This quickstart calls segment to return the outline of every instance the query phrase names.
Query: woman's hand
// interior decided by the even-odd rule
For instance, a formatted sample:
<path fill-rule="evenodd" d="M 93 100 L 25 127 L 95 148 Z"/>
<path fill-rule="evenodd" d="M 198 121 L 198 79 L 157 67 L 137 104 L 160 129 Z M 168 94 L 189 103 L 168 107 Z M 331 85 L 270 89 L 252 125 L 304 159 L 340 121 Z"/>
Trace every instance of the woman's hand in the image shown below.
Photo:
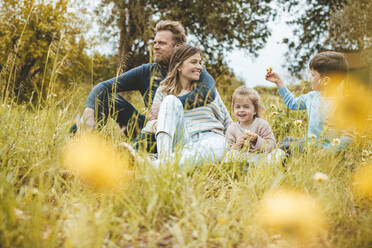
<path fill-rule="evenodd" d="M 156 133 L 157 129 L 157 120 L 153 123 L 152 127 L 153 133 Z"/>

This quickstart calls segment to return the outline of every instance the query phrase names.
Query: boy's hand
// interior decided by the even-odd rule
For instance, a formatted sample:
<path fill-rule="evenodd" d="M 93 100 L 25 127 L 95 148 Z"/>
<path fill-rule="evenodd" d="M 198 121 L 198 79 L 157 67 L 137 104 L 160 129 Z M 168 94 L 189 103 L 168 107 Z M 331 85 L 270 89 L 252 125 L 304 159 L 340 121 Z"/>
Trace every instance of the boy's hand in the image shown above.
<path fill-rule="evenodd" d="M 267 72 L 265 78 L 266 80 L 272 82 L 276 84 L 278 89 L 282 88 L 284 85 L 284 83 L 278 74 L 274 72 L 273 73 L 271 68 L 266 70 L 268 71 Z"/>

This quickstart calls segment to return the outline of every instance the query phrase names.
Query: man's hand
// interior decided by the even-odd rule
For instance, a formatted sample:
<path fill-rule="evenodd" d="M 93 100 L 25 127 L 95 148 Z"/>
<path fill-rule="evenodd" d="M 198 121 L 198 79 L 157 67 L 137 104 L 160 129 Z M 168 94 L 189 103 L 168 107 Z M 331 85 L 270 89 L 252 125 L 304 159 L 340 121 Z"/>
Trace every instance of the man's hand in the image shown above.
<path fill-rule="evenodd" d="M 267 69 L 267 72 L 265 78 L 266 80 L 276 84 L 278 89 L 282 88 L 284 85 L 284 83 L 280 77 L 277 73 L 273 72 L 269 69 Z"/>
<path fill-rule="evenodd" d="M 149 120 L 154 120 L 158 118 L 159 108 L 160 110 L 160 104 L 162 103 L 156 103 L 152 104 L 149 114 L 148 119 Z"/>
<path fill-rule="evenodd" d="M 78 128 L 79 129 L 84 126 L 88 127 L 90 129 L 94 129 L 96 123 L 95 122 L 94 117 L 95 113 L 94 109 L 87 107 L 84 110 L 83 116 L 77 120 L 77 124 Z"/>

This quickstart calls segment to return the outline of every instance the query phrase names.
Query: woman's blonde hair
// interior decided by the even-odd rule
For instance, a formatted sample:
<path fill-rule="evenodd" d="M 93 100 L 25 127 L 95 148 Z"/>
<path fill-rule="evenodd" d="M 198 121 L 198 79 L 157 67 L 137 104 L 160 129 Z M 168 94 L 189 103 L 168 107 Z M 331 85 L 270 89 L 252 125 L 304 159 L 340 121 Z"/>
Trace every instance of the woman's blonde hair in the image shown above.
<path fill-rule="evenodd" d="M 251 88 L 249 88 L 245 86 L 241 86 L 234 91 L 232 98 L 232 104 L 234 108 L 235 101 L 238 96 L 245 96 L 249 98 L 254 106 L 255 110 L 256 113 L 254 117 L 260 117 L 264 108 L 259 95 L 257 91 Z"/>
<path fill-rule="evenodd" d="M 199 49 L 189 45 L 181 45 L 175 50 L 170 60 L 168 71 L 168 73 L 166 77 L 160 84 L 166 86 L 163 90 L 164 93 L 168 95 L 177 95 L 182 91 L 182 87 L 179 81 L 179 73 L 178 69 L 182 64 L 185 60 L 194 55 L 201 52 Z M 196 83 L 192 84 L 192 89 L 195 89 L 196 85 Z"/>

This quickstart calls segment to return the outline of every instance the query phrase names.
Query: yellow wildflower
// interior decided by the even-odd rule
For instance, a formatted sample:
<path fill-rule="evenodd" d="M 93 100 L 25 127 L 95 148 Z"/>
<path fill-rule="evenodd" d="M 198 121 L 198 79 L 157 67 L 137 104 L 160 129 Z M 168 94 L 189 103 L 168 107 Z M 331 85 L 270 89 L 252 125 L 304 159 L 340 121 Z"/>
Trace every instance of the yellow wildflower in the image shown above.
<path fill-rule="evenodd" d="M 128 171 L 129 163 L 127 154 L 120 153 L 115 149 L 113 145 L 108 142 L 102 137 L 92 134 L 83 134 L 76 137 L 68 142 L 63 151 L 63 165 L 84 181 L 100 190 L 117 188 L 123 182 L 127 181 L 128 177 Z"/>
<path fill-rule="evenodd" d="M 227 222 L 225 218 L 218 218 L 218 224 L 223 225 L 225 225 Z"/>
<path fill-rule="evenodd" d="M 358 168 L 354 174 L 353 178 L 354 184 L 353 182 L 354 190 L 354 191 L 357 197 L 362 198 L 368 199 L 372 200 L 372 162 L 370 162 L 367 166 L 363 166 Z"/>
<path fill-rule="evenodd" d="M 371 128 L 369 117 L 372 116 L 372 95 L 371 91 L 367 89 L 360 83 L 352 81 L 345 90 L 343 94 L 335 90 L 331 90 L 330 97 L 332 109 L 330 116 L 330 121 L 336 129 L 341 130 L 352 130 L 360 134 L 364 133 Z"/>
<path fill-rule="evenodd" d="M 267 230 L 275 232 L 287 237 L 299 240 L 307 240 L 320 233 L 325 229 L 325 221 L 317 202 L 312 197 L 295 191 L 284 189 L 278 189 L 265 195 L 259 206 L 259 209 L 257 213 L 257 219 Z"/>
<path fill-rule="evenodd" d="M 336 146 L 339 145 L 340 145 L 340 139 L 336 138 L 332 139 L 331 143 Z"/>
<path fill-rule="evenodd" d="M 366 150 L 363 150 L 362 152 L 362 156 L 367 157 L 370 155 L 370 151 Z"/>
<path fill-rule="evenodd" d="M 327 181 L 329 178 L 326 174 L 320 172 L 316 172 L 314 175 L 314 180 L 315 180 L 319 182 Z"/>

